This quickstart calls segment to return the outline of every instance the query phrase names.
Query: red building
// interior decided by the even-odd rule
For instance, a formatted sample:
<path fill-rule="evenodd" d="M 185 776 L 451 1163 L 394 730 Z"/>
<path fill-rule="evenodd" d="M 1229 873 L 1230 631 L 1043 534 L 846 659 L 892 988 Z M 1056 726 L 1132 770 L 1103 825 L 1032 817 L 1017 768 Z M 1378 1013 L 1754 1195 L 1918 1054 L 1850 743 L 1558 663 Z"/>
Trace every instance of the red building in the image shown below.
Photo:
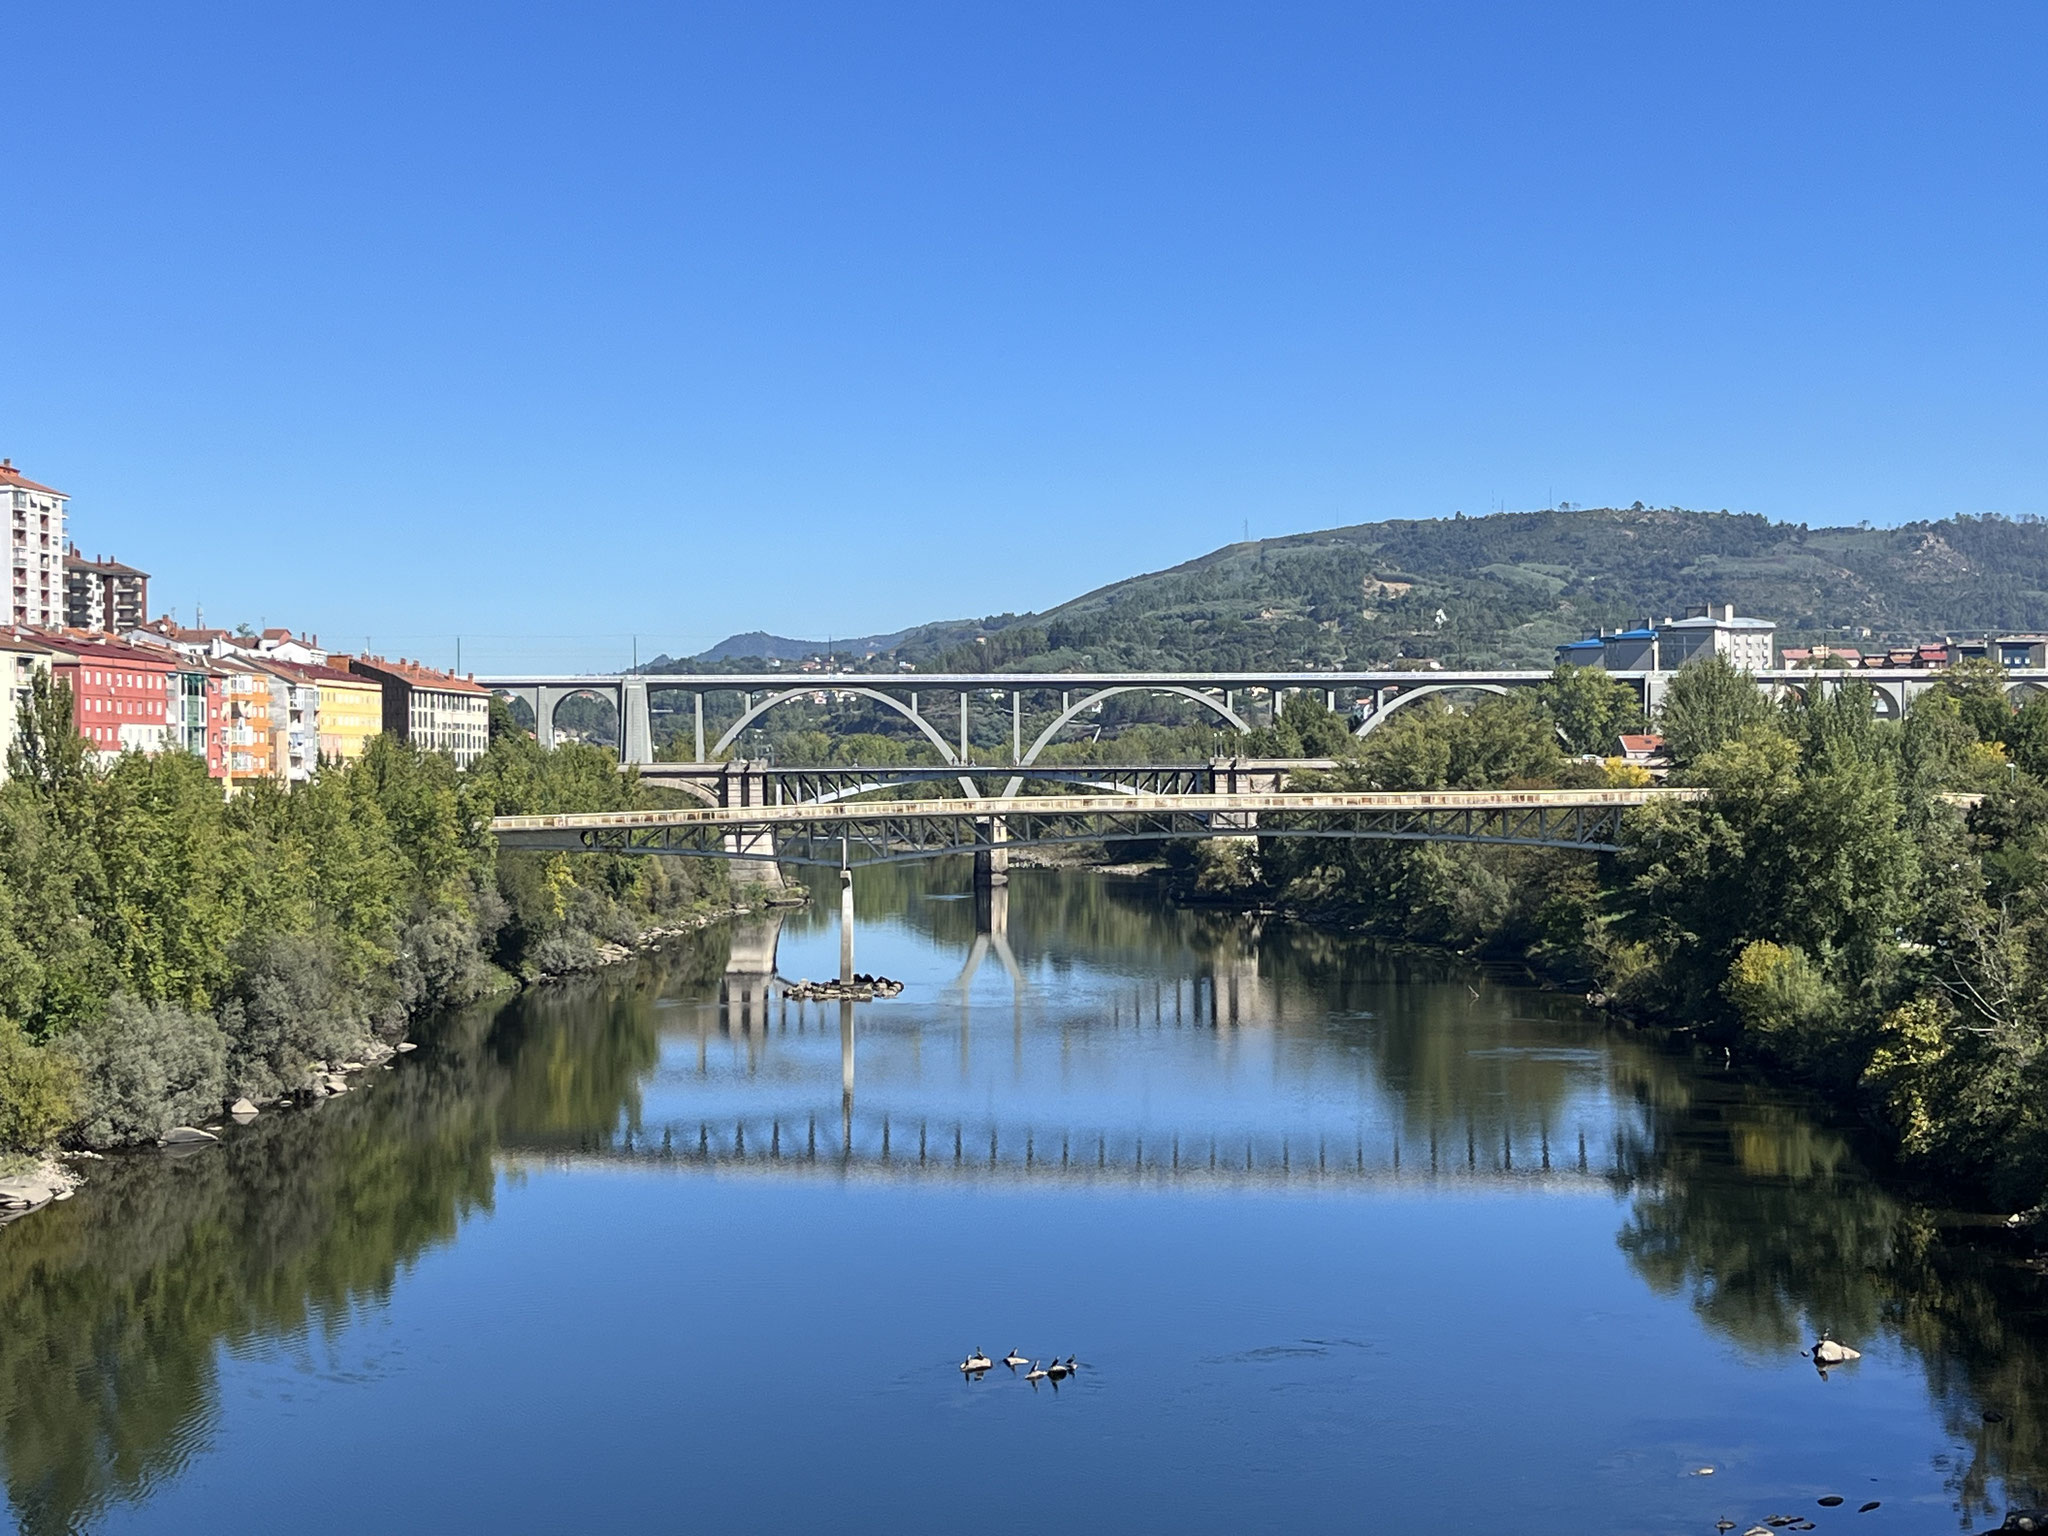
<path fill-rule="evenodd" d="M 161 651 L 123 644 L 101 633 L 67 629 L 34 630 L 35 641 L 52 651 L 52 676 L 70 686 L 75 723 L 95 751 L 109 758 L 127 750 L 159 753 L 168 745 L 177 666 L 175 658 Z"/>

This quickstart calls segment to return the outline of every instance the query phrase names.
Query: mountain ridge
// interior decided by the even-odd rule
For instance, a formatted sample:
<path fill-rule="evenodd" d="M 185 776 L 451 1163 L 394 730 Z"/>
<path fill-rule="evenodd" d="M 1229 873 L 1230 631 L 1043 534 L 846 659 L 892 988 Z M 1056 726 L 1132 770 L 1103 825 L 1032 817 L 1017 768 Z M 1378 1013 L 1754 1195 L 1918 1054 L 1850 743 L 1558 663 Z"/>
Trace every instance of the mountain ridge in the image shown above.
<path fill-rule="evenodd" d="M 1573 508 L 1367 523 L 1229 544 L 1173 566 L 1097 586 L 1042 612 L 935 621 L 893 634 L 834 644 L 928 669 L 1118 670 L 1147 667 L 1369 666 L 1423 658 L 1477 665 L 1548 665 L 1555 645 L 1600 627 L 1671 616 L 1705 601 L 1733 602 L 1740 612 L 1777 621 L 1782 639 L 1833 639 L 1874 645 L 1960 634 L 2048 629 L 2048 521 L 1965 515 L 1886 528 L 1810 526 L 1750 514 L 1636 505 L 1626 508 Z M 781 639 L 758 632 L 731 637 L 698 659 L 727 664 L 749 655 L 735 644 Z"/>

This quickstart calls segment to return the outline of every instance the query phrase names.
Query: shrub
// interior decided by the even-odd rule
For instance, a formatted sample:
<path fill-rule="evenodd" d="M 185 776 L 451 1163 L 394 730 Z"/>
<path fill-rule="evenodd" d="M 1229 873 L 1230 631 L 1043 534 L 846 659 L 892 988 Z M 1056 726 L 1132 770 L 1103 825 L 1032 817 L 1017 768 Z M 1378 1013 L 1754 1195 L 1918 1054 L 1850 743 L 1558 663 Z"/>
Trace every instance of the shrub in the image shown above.
<path fill-rule="evenodd" d="M 316 934 L 267 935 L 245 946 L 233 995 L 222 1014 L 228 1038 L 228 1074 L 237 1092 L 256 1097 L 270 1096 L 296 1084 L 311 1061 L 343 1055 L 368 1034 L 372 1000 L 344 974 L 334 947 Z"/>
<path fill-rule="evenodd" d="M 152 1141 L 174 1127 L 218 1111 L 224 1101 L 227 1080 L 225 1039 L 216 1020 L 172 1003 L 146 1003 L 128 995 L 116 995 L 102 1017 L 66 1035 L 59 1046 L 73 1058 L 82 1083 L 82 1112 L 77 1135 L 89 1146 L 113 1146 Z"/>
<path fill-rule="evenodd" d="M 1755 1043 L 1795 1066 L 1810 1069 L 1826 1066 L 1836 1047 L 1836 1026 L 1842 1002 L 1821 971 L 1799 947 L 1754 940 L 1744 947 L 1729 970 L 1723 991 L 1739 1015 L 1745 1032 Z"/>
<path fill-rule="evenodd" d="M 76 1061 L 64 1050 L 34 1045 L 14 1020 L 0 1019 L 0 1151 L 39 1151 L 53 1143 L 59 1135 L 78 1119 L 80 1108 L 80 1082 Z"/>

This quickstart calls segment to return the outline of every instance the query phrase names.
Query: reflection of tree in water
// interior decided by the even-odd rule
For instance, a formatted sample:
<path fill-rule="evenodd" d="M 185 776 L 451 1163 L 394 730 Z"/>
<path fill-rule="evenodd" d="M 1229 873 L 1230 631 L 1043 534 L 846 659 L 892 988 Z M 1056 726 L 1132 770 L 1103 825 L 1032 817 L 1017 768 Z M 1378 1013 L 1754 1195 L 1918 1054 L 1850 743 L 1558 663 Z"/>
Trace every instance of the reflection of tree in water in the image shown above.
<path fill-rule="evenodd" d="M 1646 1284 L 1687 1297 L 1710 1326 L 1753 1352 L 1784 1354 L 1824 1325 L 1855 1341 L 1893 1332 L 1918 1355 L 1957 1442 L 1972 1448 L 1952 1474 L 1959 1506 L 1981 1515 L 1994 1482 L 2015 1499 L 2040 1494 L 2048 1461 L 2048 1283 L 1985 1250 L 1942 1243 L 1930 1217 L 1871 1186 L 1843 1137 L 1778 1097 L 1691 1068 L 1683 1058 L 1601 1030 L 1565 1000 L 1495 988 L 1463 966 L 1228 914 L 1173 911 L 1136 883 L 1033 875 L 1011 910 L 1011 941 L 1020 953 L 1132 976 L 1254 975 L 1261 1018 L 1303 1073 L 1360 1072 L 1384 1084 L 1416 1138 L 1445 1122 L 1520 1133 L 1597 1091 L 1613 1106 L 1631 1212 L 1618 1240 Z M 11 1500 L 25 1532 L 77 1531 L 112 1501 L 144 1496 L 204 1443 L 217 1408 L 216 1350 L 339 1327 L 354 1309 L 384 1300 L 397 1273 L 493 1198 L 493 1152 L 504 1143 L 599 1147 L 638 1133 L 640 1090 L 657 1061 L 662 1001 L 715 995 L 728 940 L 718 928 L 625 972 L 546 988 L 444 1022 L 428 1057 L 316 1110 L 274 1114 L 194 1157 L 116 1159 L 96 1166 L 89 1193 L 0 1233 L 0 1443 Z M 974 938 L 972 903 L 921 901 L 922 871 L 864 870 L 856 895 L 962 951 Z M 831 922 L 831 913 L 808 912 L 791 924 Z"/>
<path fill-rule="evenodd" d="M 220 1145 L 177 1160 L 146 1155 L 95 1164 L 90 1196 L 39 1213 L 0 1236 L 0 1435 L 10 1499 L 25 1533 L 76 1531 L 111 1500 L 143 1496 L 203 1444 L 216 1406 L 215 1350 L 342 1324 L 354 1307 L 386 1298 L 398 1268 L 452 1235 L 464 1214 L 492 1200 L 490 1097 L 459 1064 L 423 1064 L 367 1091 L 305 1111 L 272 1114 Z"/>
<path fill-rule="evenodd" d="M 1823 1328 L 1850 1342 L 1894 1333 L 1919 1357 L 1953 1438 L 1970 1452 L 1950 1476 L 1961 1518 L 1996 1514 L 1989 1491 L 2000 1480 L 2012 1502 L 2032 1501 L 2048 1486 L 2048 1340 L 2040 1325 L 2048 1292 L 2039 1275 L 2007 1261 L 1995 1248 L 1943 1242 L 1932 1213 L 1900 1201 L 1869 1181 L 1845 1138 L 1765 1090 L 1706 1078 L 1698 1083 L 1689 1109 L 1653 1116 L 1646 1135 L 1626 1147 L 1624 1183 L 1635 1193 L 1630 1217 L 1617 1239 L 1636 1272 L 1661 1294 L 1684 1294 L 1705 1322 L 1752 1353 L 1784 1356 L 1805 1346 Z"/>

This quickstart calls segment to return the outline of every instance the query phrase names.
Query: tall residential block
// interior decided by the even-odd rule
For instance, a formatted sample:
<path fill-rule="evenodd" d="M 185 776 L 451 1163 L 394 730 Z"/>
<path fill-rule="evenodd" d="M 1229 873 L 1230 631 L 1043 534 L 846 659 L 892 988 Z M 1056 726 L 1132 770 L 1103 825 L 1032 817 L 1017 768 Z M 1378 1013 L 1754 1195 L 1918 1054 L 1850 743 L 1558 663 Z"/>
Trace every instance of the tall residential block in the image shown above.
<path fill-rule="evenodd" d="M 66 622 L 69 627 L 98 630 L 123 635 L 148 623 L 148 573 L 108 558 L 87 559 L 73 547 L 67 549 L 64 564 Z"/>
<path fill-rule="evenodd" d="M 65 624 L 64 559 L 67 495 L 52 488 L 26 479 L 7 459 L 0 459 L 0 514 L 5 516 L 9 539 L 10 577 L 8 615 L 13 624 L 60 628 Z"/>

